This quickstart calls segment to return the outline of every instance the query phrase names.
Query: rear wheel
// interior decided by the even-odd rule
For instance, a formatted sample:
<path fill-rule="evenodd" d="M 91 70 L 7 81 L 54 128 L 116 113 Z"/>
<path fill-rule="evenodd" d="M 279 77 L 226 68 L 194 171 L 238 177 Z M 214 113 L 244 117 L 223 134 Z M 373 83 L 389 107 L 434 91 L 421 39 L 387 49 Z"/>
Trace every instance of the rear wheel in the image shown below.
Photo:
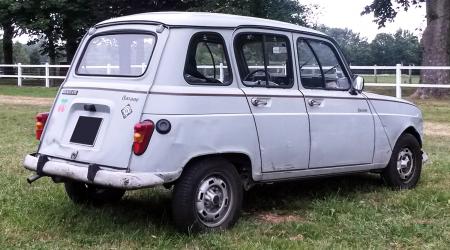
<path fill-rule="evenodd" d="M 122 198 L 125 193 L 125 190 L 111 188 L 107 188 L 75 181 L 69 181 L 64 183 L 66 192 L 68 196 L 73 202 L 77 204 L 88 203 L 101 204 L 118 202 Z"/>
<path fill-rule="evenodd" d="M 233 165 L 227 161 L 222 159 L 212 159 L 208 160 L 203 160 L 195 163 L 185 170 L 173 189 L 172 206 L 173 219 L 178 229 L 185 232 L 197 232 L 227 229 L 234 225 L 239 216 L 242 202 L 243 191 L 240 176 Z"/>
<path fill-rule="evenodd" d="M 395 189 L 410 189 L 415 187 L 419 180 L 421 172 L 422 164 L 421 148 L 417 139 L 412 135 L 407 133 L 400 136 L 395 146 L 388 166 L 383 170 L 381 174 L 386 183 L 391 187 Z"/>

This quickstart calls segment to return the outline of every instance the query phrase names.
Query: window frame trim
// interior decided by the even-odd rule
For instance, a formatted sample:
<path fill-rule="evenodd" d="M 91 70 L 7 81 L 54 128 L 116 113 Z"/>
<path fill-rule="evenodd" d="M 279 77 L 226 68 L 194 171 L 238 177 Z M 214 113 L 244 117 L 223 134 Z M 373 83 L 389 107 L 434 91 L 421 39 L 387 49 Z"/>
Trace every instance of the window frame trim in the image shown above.
<path fill-rule="evenodd" d="M 186 56 L 184 65 L 183 70 L 183 77 L 186 83 L 190 85 L 199 86 L 230 86 L 233 82 L 234 80 L 233 75 L 233 71 L 230 58 L 229 56 L 227 44 L 221 33 L 213 31 L 197 31 L 191 35 L 186 52 Z M 188 61 L 189 51 L 191 47 L 195 41 L 194 38 L 200 34 L 211 34 L 218 35 L 223 44 L 224 48 L 224 53 L 226 61 L 227 59 L 228 65 L 228 69 L 230 70 L 229 75 L 230 73 L 230 79 L 228 83 L 221 83 L 223 84 L 215 83 L 195 83 L 191 82 L 186 79 L 186 66 Z"/>
<path fill-rule="evenodd" d="M 316 88 L 309 88 L 304 86 L 301 78 L 301 74 L 300 70 L 297 65 L 298 71 L 299 83 L 302 88 L 310 90 L 315 90 L 338 91 L 350 91 L 352 88 L 352 80 L 353 76 L 348 72 L 346 63 L 342 58 L 339 50 L 334 43 L 328 40 L 323 38 L 313 37 L 306 37 L 299 35 L 296 40 L 297 63 L 298 64 L 299 57 L 298 44 L 300 40 L 304 40 L 314 55 L 320 67 L 324 87 Z M 338 61 L 340 66 L 347 78 L 349 82 L 349 88 L 345 89 L 326 88 L 325 77 L 323 73 L 322 65 L 314 50 L 308 41 L 313 41 L 326 43 L 333 53 Z"/>
<path fill-rule="evenodd" d="M 141 78 L 146 74 L 148 70 L 158 41 L 158 37 L 156 33 L 152 31 L 143 30 L 127 29 L 117 30 L 100 32 L 95 34 L 88 38 L 85 44 L 84 42 L 83 49 L 80 55 L 77 59 L 76 67 L 74 72 L 76 76 L 99 77 L 109 77 L 113 78 L 115 77 L 133 79 Z M 153 36 L 155 40 L 152 51 L 148 60 L 146 68 L 144 72 L 139 75 L 121 75 L 91 74 L 83 74 L 77 73 L 83 58 L 90 43 L 93 39 L 100 36 L 115 35 L 119 35 L 121 34 L 145 34 Z"/>
<path fill-rule="evenodd" d="M 233 45 L 235 57 L 236 65 L 238 69 L 238 72 L 241 83 L 246 87 L 257 88 L 281 89 L 292 89 L 295 84 L 295 71 L 297 71 L 293 68 L 294 64 L 292 56 L 294 51 L 291 46 L 291 41 L 288 35 L 284 34 L 267 32 L 261 31 L 243 31 L 245 32 L 240 32 L 234 35 L 233 41 Z M 266 73 L 266 81 L 264 85 L 256 86 L 258 85 L 247 85 L 242 78 L 240 74 L 240 68 L 242 63 L 242 53 L 238 50 L 237 43 L 238 38 L 243 35 L 247 35 L 249 34 L 255 34 L 262 35 L 264 64 L 265 71 L 267 71 L 267 63 L 266 58 L 267 56 L 265 52 L 265 44 L 266 36 L 269 35 L 276 36 L 280 36 L 286 38 L 287 42 L 288 55 L 291 66 L 291 70 L 292 76 L 290 84 L 285 86 L 268 86 L 268 76 Z M 276 29 L 273 31 L 281 31 Z"/>

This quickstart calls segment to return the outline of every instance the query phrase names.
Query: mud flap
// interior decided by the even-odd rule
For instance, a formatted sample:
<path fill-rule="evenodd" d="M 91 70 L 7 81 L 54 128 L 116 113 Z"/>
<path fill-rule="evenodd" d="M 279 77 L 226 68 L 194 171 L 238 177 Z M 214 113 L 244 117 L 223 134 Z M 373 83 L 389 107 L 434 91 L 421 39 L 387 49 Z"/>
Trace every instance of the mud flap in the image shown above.
<path fill-rule="evenodd" d="M 97 173 L 100 169 L 99 165 L 95 164 L 89 164 L 88 167 L 87 177 L 88 181 L 93 182 L 95 177 Z"/>
<path fill-rule="evenodd" d="M 45 155 L 40 155 L 38 158 L 38 160 L 36 170 L 37 175 L 41 176 L 46 175 L 43 172 L 43 168 L 45 164 L 49 161 L 48 157 Z"/>

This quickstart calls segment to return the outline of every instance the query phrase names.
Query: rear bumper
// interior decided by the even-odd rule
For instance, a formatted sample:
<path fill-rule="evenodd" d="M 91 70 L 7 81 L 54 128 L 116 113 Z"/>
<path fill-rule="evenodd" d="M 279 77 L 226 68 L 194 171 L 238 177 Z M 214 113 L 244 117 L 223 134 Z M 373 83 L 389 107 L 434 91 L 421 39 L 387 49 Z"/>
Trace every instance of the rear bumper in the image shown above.
<path fill-rule="evenodd" d="M 92 184 L 129 190 L 156 186 L 164 183 L 176 173 L 155 173 L 137 172 L 129 173 L 121 171 L 105 169 L 100 168 L 96 173 L 94 178 L 91 180 L 88 179 L 88 165 L 79 164 L 75 165 L 65 161 L 55 159 L 51 159 L 45 163 L 42 169 L 42 173 L 49 176 L 54 176 L 66 178 Z M 37 171 L 38 160 L 38 156 L 34 155 L 27 155 L 24 160 L 23 166 L 27 169 L 33 171 Z"/>

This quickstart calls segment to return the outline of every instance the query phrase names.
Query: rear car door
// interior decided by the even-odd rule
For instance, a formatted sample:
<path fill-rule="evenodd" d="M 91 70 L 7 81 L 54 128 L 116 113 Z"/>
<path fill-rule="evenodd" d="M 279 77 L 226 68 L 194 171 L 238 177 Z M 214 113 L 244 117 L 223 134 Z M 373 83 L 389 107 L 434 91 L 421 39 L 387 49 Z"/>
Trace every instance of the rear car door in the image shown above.
<path fill-rule="evenodd" d="M 52 157 L 116 168 L 127 168 L 132 150 L 134 125 L 140 121 L 142 113 L 155 72 L 159 56 L 167 36 L 168 29 L 159 34 L 153 31 L 154 27 L 146 25 L 137 26 L 123 25 L 118 31 L 117 27 L 109 27 L 97 30 L 95 34 L 87 37 L 78 56 L 55 102 L 44 132 L 38 152 Z"/>
<path fill-rule="evenodd" d="M 297 66 L 302 86 L 301 91 L 304 95 L 310 123 L 311 139 L 311 147 L 309 168 L 319 168 L 371 164 L 373 160 L 374 146 L 374 122 L 369 105 L 364 95 L 357 93 L 350 94 L 351 78 L 337 48 L 330 42 L 324 39 L 296 36 Z"/>
<path fill-rule="evenodd" d="M 235 34 L 234 43 L 235 55 L 239 71 L 241 88 L 245 94 L 254 117 L 257 129 L 259 140 L 262 163 L 262 173 L 272 172 L 304 169 L 308 168 L 309 146 L 309 125 L 303 96 L 296 84 L 293 66 L 293 53 L 291 45 L 291 33 L 250 29 L 241 29 Z"/>

